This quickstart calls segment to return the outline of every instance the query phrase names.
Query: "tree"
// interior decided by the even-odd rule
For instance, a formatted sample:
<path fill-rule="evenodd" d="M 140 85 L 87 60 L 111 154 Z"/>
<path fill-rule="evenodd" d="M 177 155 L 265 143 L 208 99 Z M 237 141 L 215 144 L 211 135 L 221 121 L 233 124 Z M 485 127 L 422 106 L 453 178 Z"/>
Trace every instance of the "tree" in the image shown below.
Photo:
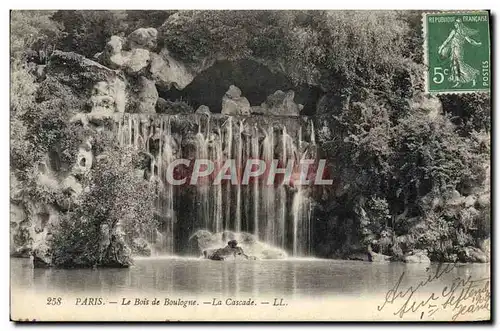
<path fill-rule="evenodd" d="M 59 42 L 58 47 L 64 51 L 73 51 L 90 58 L 97 53 L 103 50 L 109 38 L 113 35 L 123 34 L 127 28 L 126 21 L 127 15 L 125 11 L 115 10 L 59 10 L 51 17 L 63 26 L 65 35 Z"/>
<path fill-rule="evenodd" d="M 61 222 L 51 242 L 52 261 L 55 266 L 68 267 L 114 266 L 125 267 L 130 265 L 130 246 L 133 239 L 141 236 L 155 228 L 156 224 L 153 215 L 155 197 L 154 188 L 151 184 L 138 177 L 134 170 L 133 151 L 127 148 L 121 148 L 111 143 L 102 154 L 97 157 L 96 165 L 92 169 L 86 190 L 80 197 L 75 209 L 68 214 Z"/>
<path fill-rule="evenodd" d="M 11 60 L 22 62 L 40 57 L 46 59 L 56 44 L 61 35 L 62 26 L 51 19 L 53 11 L 43 10 L 11 10 L 10 29 L 11 33 L 10 37 L 11 43 Z"/>

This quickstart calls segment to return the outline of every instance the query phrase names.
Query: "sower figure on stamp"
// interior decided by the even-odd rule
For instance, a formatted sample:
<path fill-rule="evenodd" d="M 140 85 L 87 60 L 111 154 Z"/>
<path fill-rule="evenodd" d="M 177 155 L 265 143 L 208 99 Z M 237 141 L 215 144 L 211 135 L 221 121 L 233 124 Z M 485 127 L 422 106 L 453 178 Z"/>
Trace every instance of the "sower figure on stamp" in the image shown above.
<path fill-rule="evenodd" d="M 482 42 L 478 42 L 471 37 L 477 33 L 477 30 L 472 29 L 464 25 L 461 19 L 457 18 L 454 23 L 454 27 L 447 38 L 439 48 L 437 53 L 443 58 L 450 58 L 451 63 L 450 65 L 451 73 L 449 80 L 455 83 L 453 87 L 457 87 L 461 84 L 472 82 L 472 87 L 476 86 L 476 77 L 480 72 L 475 68 L 464 62 L 464 44 L 466 42 L 474 46 L 480 46 Z"/>

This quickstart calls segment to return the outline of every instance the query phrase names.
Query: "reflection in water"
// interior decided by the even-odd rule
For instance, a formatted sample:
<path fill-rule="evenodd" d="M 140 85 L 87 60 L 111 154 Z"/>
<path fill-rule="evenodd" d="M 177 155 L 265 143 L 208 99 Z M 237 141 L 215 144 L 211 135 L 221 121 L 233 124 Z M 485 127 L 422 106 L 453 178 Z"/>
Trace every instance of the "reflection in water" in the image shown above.
<path fill-rule="evenodd" d="M 215 261 L 199 259 L 163 258 L 151 259 L 138 259 L 133 267 L 129 269 L 66 270 L 56 269 L 32 269 L 30 260 L 12 258 L 11 263 L 11 278 L 12 286 L 35 293 L 50 290 L 73 293 L 77 292 L 94 293 L 98 295 L 108 295 L 132 293 L 153 293 L 175 295 L 223 295 L 227 297 L 246 296 L 278 295 L 296 298 L 318 296 L 373 294 L 384 293 L 396 283 L 404 271 L 405 275 L 402 286 L 408 286 L 427 278 L 430 272 L 436 269 L 437 265 L 431 265 L 429 272 L 426 265 L 393 263 L 381 264 L 352 261 L 322 260 L 300 260 L 232 261 Z M 439 279 L 426 286 L 429 291 L 438 291 L 458 277 L 484 278 L 490 275 L 490 266 L 478 264 L 460 265 Z"/>

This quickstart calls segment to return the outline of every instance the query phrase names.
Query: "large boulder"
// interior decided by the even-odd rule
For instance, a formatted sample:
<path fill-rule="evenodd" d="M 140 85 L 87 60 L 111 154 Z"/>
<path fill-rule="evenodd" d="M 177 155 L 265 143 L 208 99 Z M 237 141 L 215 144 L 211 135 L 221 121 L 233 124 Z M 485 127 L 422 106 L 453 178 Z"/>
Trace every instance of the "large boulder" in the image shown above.
<path fill-rule="evenodd" d="M 42 242 L 44 243 L 41 243 L 33 249 L 32 256 L 33 260 L 33 267 L 36 268 L 48 268 L 52 267 L 52 257 L 50 253 L 49 248 L 46 242 Z"/>
<path fill-rule="evenodd" d="M 92 116 L 109 116 L 115 112 L 124 112 L 126 100 L 125 87 L 125 78 L 119 73 L 99 63 L 86 58 L 84 56 L 71 52 L 54 51 L 51 56 L 45 70 L 47 78 L 40 84 L 39 94 L 41 98 L 46 100 L 68 96 L 73 97 L 76 108 L 83 108 L 84 105 L 89 105 Z"/>
<path fill-rule="evenodd" d="M 116 36 L 112 36 L 106 45 L 104 50 L 99 57 L 99 61 L 110 68 L 115 69 L 120 69 L 130 74 L 135 74 L 147 67 L 150 62 L 150 54 L 149 50 L 142 48 L 132 48 L 128 51 L 123 49 L 127 41 L 123 38 Z"/>
<path fill-rule="evenodd" d="M 127 38 L 127 46 L 129 49 L 140 48 L 149 50 L 153 50 L 156 48 L 157 44 L 158 31 L 154 28 L 139 28 L 131 33 Z"/>
<path fill-rule="evenodd" d="M 374 252 L 368 252 L 367 256 L 369 262 L 374 262 L 378 263 L 383 262 L 389 262 L 391 261 L 391 257 L 390 256 Z"/>
<path fill-rule="evenodd" d="M 208 256 L 212 254 L 222 247 L 225 247 L 228 241 L 235 240 L 237 241 L 239 246 L 247 256 L 254 257 L 257 259 L 283 259 L 287 257 L 286 251 L 262 242 L 258 240 L 255 235 L 243 232 L 237 232 L 227 231 L 214 233 L 204 230 L 200 230 L 191 236 L 190 241 L 190 246 L 196 248 L 196 254 Z M 219 252 L 224 255 L 225 251 Z"/>
<path fill-rule="evenodd" d="M 299 116 L 300 112 L 303 108 L 303 105 L 294 103 L 294 91 L 290 90 L 286 92 L 286 93 L 278 89 L 276 92 L 269 96 L 267 98 L 265 102 L 261 104 L 261 108 L 263 112 L 269 114 L 279 116 Z"/>
<path fill-rule="evenodd" d="M 28 220 L 26 211 L 23 205 L 11 202 L 10 207 L 10 255 L 17 257 L 28 257 L 31 250 L 32 240 L 31 229 L 29 220 Z"/>
<path fill-rule="evenodd" d="M 391 261 L 391 257 L 390 256 L 375 252 L 372 248 L 372 244 L 368 245 L 367 253 L 368 261 L 373 262 L 379 263 L 382 262 L 389 262 Z"/>
<path fill-rule="evenodd" d="M 237 86 L 231 85 L 228 90 L 223 97 L 222 102 L 222 114 L 229 115 L 251 115 L 251 109 L 249 101 L 244 97 L 241 96 L 241 91 Z"/>
<path fill-rule="evenodd" d="M 143 49 L 133 49 L 130 51 L 122 52 L 122 56 L 124 63 L 122 67 L 126 72 L 131 73 L 136 73 L 147 67 L 150 61 L 150 51 Z"/>
<path fill-rule="evenodd" d="M 90 98 L 91 112 L 92 115 L 111 115 L 116 112 L 125 112 L 126 99 L 125 84 L 123 80 L 117 78 L 110 81 L 100 81 L 95 84 L 92 89 Z"/>
<path fill-rule="evenodd" d="M 243 249 L 237 246 L 237 240 L 230 240 L 227 246 L 222 248 L 216 249 L 212 249 L 204 250 L 203 253 L 204 257 L 208 259 L 215 260 L 242 259 L 255 259 L 255 257 L 246 255 Z"/>
<path fill-rule="evenodd" d="M 408 254 L 403 257 L 403 261 L 406 263 L 421 263 L 428 264 L 431 262 L 425 251 L 415 251 Z"/>
<path fill-rule="evenodd" d="M 167 49 L 163 49 L 160 54 L 152 53 L 150 54 L 151 62 L 149 69 L 149 73 L 152 79 L 160 86 L 169 90 L 172 86 L 179 90 L 183 89 L 194 80 L 195 75 L 186 65 L 172 57 Z"/>
<path fill-rule="evenodd" d="M 485 254 L 487 259 L 490 260 L 491 245 L 491 241 L 490 238 L 487 238 L 480 243 L 480 247 L 481 251 Z"/>
<path fill-rule="evenodd" d="M 69 87 L 73 90 L 77 92 L 83 91 L 88 94 L 93 86 L 97 83 L 102 81 L 107 82 L 111 82 L 117 79 L 120 79 L 119 74 L 113 70 L 99 63 L 86 58 L 79 54 L 72 52 L 64 52 L 56 50 L 52 54 L 46 67 L 46 74 L 56 80 L 60 83 Z"/>
<path fill-rule="evenodd" d="M 462 248 L 458 253 L 458 258 L 460 262 L 469 263 L 488 263 L 489 261 L 487 254 L 480 249 L 476 247 L 469 246 L 469 247 Z"/>
<path fill-rule="evenodd" d="M 156 106 L 159 96 L 154 81 L 150 80 L 142 76 L 133 82 L 136 82 L 131 89 L 130 93 L 130 101 L 128 107 L 129 112 L 138 113 L 152 113 L 156 112 Z"/>

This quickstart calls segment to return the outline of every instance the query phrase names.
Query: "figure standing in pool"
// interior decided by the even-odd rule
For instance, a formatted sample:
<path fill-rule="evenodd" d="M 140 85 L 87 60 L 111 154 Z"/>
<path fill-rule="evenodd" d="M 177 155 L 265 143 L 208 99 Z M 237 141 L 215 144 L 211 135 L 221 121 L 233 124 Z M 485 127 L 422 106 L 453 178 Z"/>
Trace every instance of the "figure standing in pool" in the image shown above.
<path fill-rule="evenodd" d="M 479 32 L 466 26 L 465 26 L 461 19 L 457 18 L 454 23 L 454 27 L 447 38 L 439 48 L 437 53 L 443 58 L 450 58 L 450 65 L 451 73 L 449 79 L 450 81 L 455 83 L 452 87 L 457 87 L 461 84 L 472 82 L 472 87 L 476 86 L 476 77 L 479 73 L 479 71 L 468 64 L 464 62 L 464 47 L 466 42 L 474 46 L 479 46 L 482 44 L 471 37 Z"/>

